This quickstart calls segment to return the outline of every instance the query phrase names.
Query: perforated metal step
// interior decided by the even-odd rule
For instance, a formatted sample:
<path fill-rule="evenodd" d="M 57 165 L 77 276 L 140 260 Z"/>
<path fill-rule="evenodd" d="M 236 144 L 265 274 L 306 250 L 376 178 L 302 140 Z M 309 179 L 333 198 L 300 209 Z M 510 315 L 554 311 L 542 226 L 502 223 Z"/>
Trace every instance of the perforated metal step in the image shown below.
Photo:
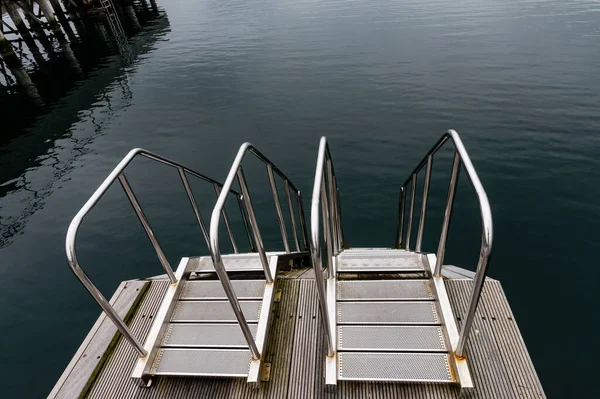
<path fill-rule="evenodd" d="M 453 382 L 447 354 L 415 353 L 375 353 L 353 352 L 339 352 L 338 357 L 338 380 L 390 381 L 436 382 L 449 383 Z"/>
<path fill-rule="evenodd" d="M 248 254 L 241 254 L 223 255 L 222 257 L 225 268 L 228 272 L 245 271 L 264 271 L 262 263 L 258 254 L 256 253 L 250 253 Z M 191 270 L 198 272 L 214 272 L 215 270 L 210 256 L 206 256 L 202 257 L 193 257 L 189 259 Z M 281 254 L 281 252 L 267 252 L 266 255 L 269 260 L 271 256 L 275 256 Z"/>
<path fill-rule="evenodd" d="M 198 300 L 227 299 L 220 280 L 197 280 L 186 282 L 182 290 L 180 300 Z M 239 300 L 247 300 L 252 299 L 257 300 L 261 300 L 263 296 L 265 287 L 265 280 L 231 280 L 236 295 Z"/>
<path fill-rule="evenodd" d="M 434 302 L 337 302 L 338 324 L 439 324 L 440 322 Z"/>
<path fill-rule="evenodd" d="M 414 352 L 418 351 L 431 352 L 446 352 L 446 347 L 441 327 L 437 326 L 352 326 L 347 325 L 338 327 L 338 350 L 343 351 L 349 350 L 356 351 L 397 351 Z"/>
<path fill-rule="evenodd" d="M 152 374 L 157 375 L 198 376 L 229 377 L 247 377 L 251 358 L 249 350 L 217 349 L 169 349 L 160 349 L 156 359 L 151 370 Z"/>
<path fill-rule="evenodd" d="M 176 306 L 171 321 L 176 322 L 237 322 L 233 311 L 231 305 L 228 301 L 179 301 Z M 259 314 L 261 306 L 261 301 L 241 301 L 240 305 L 248 323 L 254 323 L 258 321 Z"/>
<path fill-rule="evenodd" d="M 422 255 L 404 251 L 390 250 L 376 254 L 364 253 L 342 252 L 338 258 L 338 272 L 405 272 L 425 272 Z"/>
<path fill-rule="evenodd" d="M 182 324 L 177 323 L 169 325 L 162 345 L 164 347 L 202 347 L 206 348 L 210 347 L 231 348 L 247 348 L 248 346 L 240 327 L 238 324 L 196 324 L 198 323 Z M 254 337 L 256 335 L 257 324 L 250 324 L 249 326 Z"/>
<path fill-rule="evenodd" d="M 337 299 L 342 301 L 377 300 L 434 300 L 431 288 L 431 284 L 429 280 L 353 280 L 351 281 L 338 281 L 337 292 Z"/>

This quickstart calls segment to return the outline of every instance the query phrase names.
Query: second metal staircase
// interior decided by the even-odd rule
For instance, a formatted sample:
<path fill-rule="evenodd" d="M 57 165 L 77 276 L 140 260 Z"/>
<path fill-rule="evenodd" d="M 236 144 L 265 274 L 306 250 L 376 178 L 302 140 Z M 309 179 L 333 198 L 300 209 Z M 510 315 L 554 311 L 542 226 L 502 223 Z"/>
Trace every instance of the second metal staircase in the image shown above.
<path fill-rule="evenodd" d="M 327 352 L 325 358 L 325 380 L 328 385 L 336 385 L 338 380 L 454 383 L 465 389 L 473 388 L 473 383 L 464 351 L 481 291 L 492 243 L 492 220 L 488 200 L 466 151 L 457 133 L 450 129 L 434 146 L 401 187 L 398 221 L 398 232 L 394 248 L 344 248 L 339 191 L 330 152 L 325 137 L 321 139 L 317 161 L 311 207 L 311 256 L 315 271 L 320 310 L 327 337 Z M 450 304 L 441 272 L 457 180 L 461 161 L 477 194 L 481 210 L 483 230 L 480 255 L 473 291 L 460 334 Z M 433 156 L 450 139 L 456 148 L 442 231 L 437 254 L 424 252 L 421 248 L 424 230 Z M 425 167 L 425 178 L 415 249 L 410 250 L 410 239 L 412 231 L 417 175 Z M 409 184 L 411 188 L 409 214 L 405 218 L 406 194 Z"/>

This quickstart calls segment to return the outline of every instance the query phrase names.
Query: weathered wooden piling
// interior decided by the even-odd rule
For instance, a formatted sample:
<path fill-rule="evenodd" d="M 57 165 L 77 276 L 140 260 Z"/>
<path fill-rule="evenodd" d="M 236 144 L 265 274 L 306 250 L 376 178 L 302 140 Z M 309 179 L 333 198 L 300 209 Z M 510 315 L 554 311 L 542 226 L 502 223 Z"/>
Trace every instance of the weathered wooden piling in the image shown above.
<path fill-rule="evenodd" d="M 43 105 L 44 103 L 35 85 L 26 71 L 18 57 L 15 53 L 10 43 L 0 29 L 0 55 L 19 85 L 34 102 L 39 105 Z"/>
<path fill-rule="evenodd" d="M 54 11 L 56 17 L 60 23 L 64 31 L 71 42 L 76 41 L 77 38 L 63 10 L 59 0 L 49 0 L 50 4 Z"/>
<path fill-rule="evenodd" d="M 129 22 L 134 31 L 138 31 L 142 28 L 140 24 L 134 9 L 132 0 L 123 0 L 122 5 L 123 11 Z"/>
<path fill-rule="evenodd" d="M 11 1 L 6 1 L 4 7 L 14 24 L 17 30 L 25 43 L 28 47 L 35 61 L 38 65 L 42 65 L 45 61 L 45 60 L 38 47 L 34 39 L 20 14 L 17 6 Z"/>
<path fill-rule="evenodd" d="M 81 74 L 82 72 L 81 68 L 70 46 L 69 42 L 63 33 L 59 24 L 48 1 L 49 0 L 36 0 L 50 27 L 55 37 L 59 43 L 65 57 L 69 62 L 71 66 L 76 72 Z"/>

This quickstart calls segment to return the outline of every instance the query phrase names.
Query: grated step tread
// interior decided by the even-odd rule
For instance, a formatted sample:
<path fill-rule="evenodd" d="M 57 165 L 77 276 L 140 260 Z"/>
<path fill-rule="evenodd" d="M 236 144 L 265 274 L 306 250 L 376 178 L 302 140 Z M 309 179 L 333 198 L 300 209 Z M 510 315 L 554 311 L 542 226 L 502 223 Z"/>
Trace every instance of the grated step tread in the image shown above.
<path fill-rule="evenodd" d="M 192 347 L 245 348 L 249 347 L 238 324 L 202 324 L 194 323 L 184 324 L 176 323 L 169 325 L 162 346 L 165 347 Z M 256 337 L 257 324 L 249 324 L 250 329 L 254 337 Z"/>
<path fill-rule="evenodd" d="M 229 302 L 227 301 L 179 301 L 176 306 L 170 322 L 238 322 Z M 240 301 L 240 305 L 248 323 L 257 323 L 262 302 L 260 301 Z"/>
<path fill-rule="evenodd" d="M 435 302 L 337 302 L 337 320 L 339 324 L 439 324 L 440 320 L 436 309 Z"/>
<path fill-rule="evenodd" d="M 442 383 L 450 383 L 454 382 L 451 375 L 448 354 L 418 353 L 377 353 L 355 352 L 338 352 L 338 380 L 387 381 L 435 382 Z"/>
<path fill-rule="evenodd" d="M 338 281 L 337 288 L 337 299 L 345 301 L 374 300 L 433 300 L 434 298 L 431 287 L 431 282 L 428 280 L 363 280 L 343 281 Z"/>
<path fill-rule="evenodd" d="M 236 350 L 232 349 L 184 349 L 166 348 L 160 350 L 152 367 L 151 374 L 158 375 L 197 376 L 226 377 L 247 377 L 251 358 L 249 350 L 245 349 Z"/>
<path fill-rule="evenodd" d="M 446 352 L 447 350 L 441 326 L 376 326 L 372 325 L 364 326 L 356 326 L 344 325 L 338 327 L 338 350 L 343 351 L 349 350 L 358 351 L 396 351 L 415 352 L 419 351 L 430 352 Z"/>
<path fill-rule="evenodd" d="M 180 299 L 181 300 L 199 300 L 222 299 L 226 299 L 226 295 L 221 283 L 219 280 L 193 280 L 185 282 Z M 232 280 L 231 282 L 238 300 L 246 300 L 253 299 L 257 300 L 262 299 L 265 288 L 265 280 Z"/>
<path fill-rule="evenodd" d="M 389 253 L 380 253 L 376 254 L 364 253 L 355 254 L 346 252 L 342 252 L 338 257 L 338 272 L 425 272 L 423 257 L 420 254 L 390 250 Z"/>

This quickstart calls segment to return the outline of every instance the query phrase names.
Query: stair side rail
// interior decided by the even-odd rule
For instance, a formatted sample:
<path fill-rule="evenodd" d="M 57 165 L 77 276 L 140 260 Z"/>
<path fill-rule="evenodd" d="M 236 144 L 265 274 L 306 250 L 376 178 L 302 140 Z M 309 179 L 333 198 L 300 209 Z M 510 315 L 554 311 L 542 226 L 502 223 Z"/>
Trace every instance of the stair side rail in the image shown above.
<path fill-rule="evenodd" d="M 310 249 L 312 262 L 315 273 L 320 312 L 325 329 L 328 348 L 328 357 L 333 356 L 336 350 L 335 337 L 334 333 L 330 328 L 330 323 L 326 300 L 326 291 L 323 270 L 323 265 L 320 242 L 320 227 L 319 218 L 322 217 L 323 223 L 324 240 L 326 249 L 327 279 L 335 278 L 335 266 L 333 258 L 343 250 L 343 234 L 339 193 L 331 153 L 325 137 L 321 137 L 316 166 L 311 205 L 311 234 Z"/>
<path fill-rule="evenodd" d="M 482 225 L 482 234 L 479 258 L 475 275 L 473 289 L 471 293 L 467 313 L 462 326 L 455 354 L 459 358 L 464 358 L 464 351 L 471 329 L 485 279 L 493 242 L 493 223 L 491 209 L 487 195 L 461 139 L 455 130 L 450 129 L 443 134 L 405 181 L 400 189 L 398 226 L 395 247 L 410 250 L 410 240 L 413 222 L 413 218 L 417 180 L 417 175 L 425 166 L 425 179 L 415 248 L 415 252 L 421 252 L 425 220 L 433 160 L 435 153 L 443 147 L 449 141 L 453 143 L 455 150 L 445 209 L 441 234 L 438 246 L 434 277 L 440 277 L 445 253 L 448 234 L 461 164 L 466 172 L 469 180 L 476 194 L 480 210 Z M 409 184 L 411 187 L 407 230 L 404 234 L 406 199 Z"/>
<path fill-rule="evenodd" d="M 222 211 L 236 177 L 242 192 L 242 201 L 248 216 L 255 247 L 261 260 L 267 284 L 272 284 L 275 277 L 271 273 L 263 242 L 258 225 L 242 166 L 242 162 L 246 154 L 250 153 L 265 164 L 279 222 L 282 238 L 286 253 L 291 253 L 288 240 L 285 222 L 275 181 L 274 174 L 278 175 L 284 182 L 296 248 L 296 252 L 301 252 L 301 247 L 292 203 L 291 190 L 295 197 L 303 242 L 304 250 L 307 245 L 307 238 L 305 218 L 302 203 L 301 193 L 281 170 L 250 143 L 246 142 L 240 147 L 234 160 L 212 213 L 210 224 L 210 230 L 209 245 L 214 268 L 230 303 L 247 342 L 253 359 L 258 361 L 261 356 L 224 266 L 219 244 L 219 227 Z"/>
<path fill-rule="evenodd" d="M 217 198 L 222 189 L 222 184 L 183 165 L 141 148 L 135 148 L 128 153 L 111 172 L 78 212 L 72 220 L 68 228 L 65 242 L 67 261 L 71 270 L 122 334 L 138 353 L 140 357 L 145 357 L 147 353 L 142 344 L 133 334 L 122 318 L 118 314 L 87 275 L 80 265 L 77 257 L 76 246 L 77 233 L 83 220 L 104 195 L 114 182 L 118 179 L 126 194 L 155 251 L 157 256 L 169 279 L 172 284 L 177 282 L 173 270 L 164 254 L 156 236 L 151 227 L 137 198 L 134 193 L 124 172 L 133 159 L 139 156 L 173 167 L 177 170 L 205 240 L 210 247 L 209 238 L 205 224 L 190 186 L 187 174 L 212 184 Z M 226 221 L 227 227 L 232 244 L 237 252 L 237 248 L 226 211 L 223 208 L 223 216 Z M 243 221 L 247 219 L 243 211 L 241 194 L 231 190 L 230 192 L 237 197 Z M 245 233 L 249 236 L 248 228 Z"/>

